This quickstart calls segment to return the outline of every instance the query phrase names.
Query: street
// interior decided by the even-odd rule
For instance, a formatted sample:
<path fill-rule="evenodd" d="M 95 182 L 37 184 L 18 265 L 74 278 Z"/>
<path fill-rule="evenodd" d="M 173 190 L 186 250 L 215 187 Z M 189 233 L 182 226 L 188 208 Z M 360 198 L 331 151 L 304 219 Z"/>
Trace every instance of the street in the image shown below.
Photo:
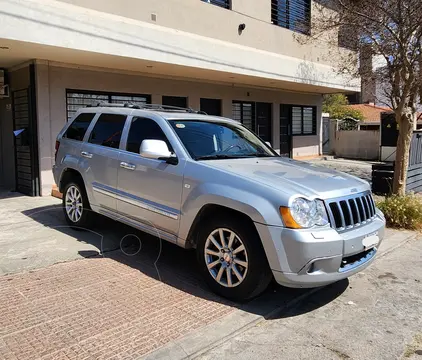
<path fill-rule="evenodd" d="M 209 359 L 317 359 L 418 359 L 422 353 L 422 264 L 421 260 L 422 242 L 420 238 L 411 241 L 403 246 L 381 257 L 366 271 L 350 278 L 348 284 L 338 283 L 322 289 L 305 299 L 294 307 L 258 324 L 254 327 L 220 344 L 197 358 L 202 360 Z M 344 286 L 348 287 L 336 298 L 336 293 Z M 334 300 L 327 302 L 330 297 Z"/>

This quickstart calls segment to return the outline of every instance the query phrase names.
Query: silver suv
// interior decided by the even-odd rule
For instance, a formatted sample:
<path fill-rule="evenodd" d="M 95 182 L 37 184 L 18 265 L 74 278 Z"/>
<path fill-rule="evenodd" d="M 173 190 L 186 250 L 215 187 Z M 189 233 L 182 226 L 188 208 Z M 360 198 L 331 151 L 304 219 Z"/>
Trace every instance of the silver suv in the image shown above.
<path fill-rule="evenodd" d="M 314 287 L 326 285 L 348 277 L 364 269 L 373 261 L 384 234 L 385 222 L 384 216 L 375 206 L 368 183 L 355 177 L 327 169 L 281 157 L 267 144 L 238 122 L 229 119 L 201 114 L 190 110 L 158 106 L 104 105 L 81 109 L 58 135 L 56 145 L 56 164 L 53 169 L 55 180 L 63 194 L 63 204 L 66 220 L 72 227 L 87 227 L 93 211 L 147 232 L 185 248 L 196 248 L 199 268 L 208 284 L 217 293 L 233 300 L 245 300 L 262 293 L 273 277 L 279 284 L 291 287 Z"/>

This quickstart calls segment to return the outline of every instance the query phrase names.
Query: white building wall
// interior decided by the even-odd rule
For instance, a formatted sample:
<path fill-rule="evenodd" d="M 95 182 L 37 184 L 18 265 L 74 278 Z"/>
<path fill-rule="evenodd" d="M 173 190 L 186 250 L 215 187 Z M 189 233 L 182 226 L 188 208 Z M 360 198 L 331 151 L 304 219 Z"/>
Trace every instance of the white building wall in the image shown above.
<path fill-rule="evenodd" d="M 248 27 L 244 35 L 239 35 L 237 31 L 240 22 L 235 20 L 236 12 L 223 9 L 196 0 L 187 2 L 208 10 L 216 10 L 215 16 L 210 17 L 217 28 L 227 29 L 238 41 L 228 39 L 224 40 L 204 36 L 117 15 L 101 11 L 105 6 L 104 2 L 95 1 L 102 9 L 94 10 L 54 0 L 18 0 L 14 1 L 0 0 L 0 6 L 3 10 L 3 14 L 0 18 L 0 39 L 11 39 L 11 54 L 18 58 L 28 56 L 35 58 L 116 69 L 148 72 L 148 66 L 154 65 L 152 72 L 194 78 L 201 77 L 210 81 L 218 77 L 227 81 L 228 73 L 237 75 L 236 83 L 263 84 L 274 87 L 304 89 L 321 92 L 348 91 L 358 91 L 360 81 L 353 81 L 348 77 L 336 73 L 330 64 L 325 64 L 311 57 L 313 50 L 320 49 L 327 53 L 326 46 L 301 45 L 295 40 L 292 32 L 267 23 L 263 23 L 267 28 L 261 32 Z M 252 47 L 250 43 L 244 44 L 239 40 L 252 35 L 254 40 L 264 44 L 271 38 L 273 44 L 277 43 L 277 52 L 267 45 L 264 50 L 262 46 Z M 198 15 L 185 9 L 189 16 L 188 23 L 197 22 L 200 28 L 208 28 L 202 23 L 208 19 L 198 10 Z M 114 4 L 116 9 L 125 9 L 136 14 L 132 7 L 124 7 L 121 2 L 106 1 L 107 4 Z M 288 35 L 288 39 L 276 36 L 279 30 Z M 231 17 L 231 22 L 225 21 L 220 13 Z M 90 2 L 84 0 L 82 4 L 76 1 L 72 2 L 87 6 Z M 171 14 L 176 21 L 183 22 L 183 18 L 179 18 Z"/>
<path fill-rule="evenodd" d="M 51 171 L 54 160 L 54 149 L 56 136 L 66 122 L 66 89 L 117 92 L 139 94 L 152 94 L 152 103 L 161 103 L 161 96 L 166 95 L 187 97 L 189 106 L 198 109 L 200 97 L 222 99 L 223 116 L 232 117 L 232 100 L 237 100 L 273 103 L 273 123 L 272 127 L 273 147 L 277 149 L 279 145 L 279 110 L 280 104 L 314 105 L 318 106 L 318 136 L 293 136 L 293 157 L 319 155 L 321 144 L 320 138 L 321 128 L 321 105 L 322 99 L 320 95 L 237 87 L 208 83 L 148 77 L 138 74 L 121 73 L 106 71 L 102 69 L 83 69 L 62 64 L 38 62 L 37 67 L 37 75 L 39 134 L 40 160 L 42 194 L 47 196 L 51 191 L 51 187 L 54 183 Z"/>
<path fill-rule="evenodd" d="M 350 130 L 348 131 L 337 131 L 333 140 L 334 144 L 334 152 L 336 156 L 348 158 L 367 160 L 378 160 L 380 151 L 380 131 L 362 130 Z"/>

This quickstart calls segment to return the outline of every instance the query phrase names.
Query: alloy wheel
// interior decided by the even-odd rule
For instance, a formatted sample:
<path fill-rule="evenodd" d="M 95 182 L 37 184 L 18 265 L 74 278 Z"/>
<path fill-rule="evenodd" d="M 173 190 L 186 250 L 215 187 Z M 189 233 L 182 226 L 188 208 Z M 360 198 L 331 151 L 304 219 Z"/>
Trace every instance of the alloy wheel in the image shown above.
<path fill-rule="evenodd" d="M 82 196 L 79 189 L 75 186 L 71 185 L 66 191 L 65 200 L 66 212 L 70 220 L 75 223 L 81 219 L 83 211 L 83 203 Z"/>
<path fill-rule="evenodd" d="M 225 287 L 235 287 L 241 284 L 245 279 L 248 269 L 248 258 L 245 246 L 239 236 L 229 229 L 223 228 L 217 228 L 208 237 L 205 244 L 204 252 L 206 265 L 210 273 L 216 282 Z"/>

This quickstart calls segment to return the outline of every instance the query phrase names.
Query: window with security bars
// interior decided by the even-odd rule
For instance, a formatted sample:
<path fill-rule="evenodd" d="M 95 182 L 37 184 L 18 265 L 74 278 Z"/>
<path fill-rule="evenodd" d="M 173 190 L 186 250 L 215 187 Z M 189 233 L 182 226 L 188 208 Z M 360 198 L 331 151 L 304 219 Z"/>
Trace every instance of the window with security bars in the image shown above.
<path fill-rule="evenodd" d="M 251 102 L 233 101 L 232 104 L 232 111 L 233 119 L 240 122 L 246 127 L 252 131 L 255 131 L 255 103 Z"/>
<path fill-rule="evenodd" d="M 114 103 L 119 104 L 130 103 L 136 105 L 151 104 L 151 95 L 135 94 L 124 94 L 118 93 L 98 92 L 93 91 L 71 90 L 67 90 L 66 94 L 67 106 L 67 119 L 68 121 L 72 118 L 79 108 L 90 106 L 95 106 L 98 104 L 103 102 L 108 103 Z"/>
<path fill-rule="evenodd" d="M 316 135 L 317 124 L 316 113 L 316 107 L 308 106 L 291 106 L 291 115 L 292 131 L 292 135 Z"/>
<path fill-rule="evenodd" d="M 204 2 L 221 7 L 225 8 L 226 9 L 230 9 L 231 7 L 231 1 L 229 0 L 201 0 Z"/>
<path fill-rule="evenodd" d="M 311 0 L 271 0 L 271 17 L 272 23 L 281 27 L 300 33 L 309 35 L 311 26 Z"/>

